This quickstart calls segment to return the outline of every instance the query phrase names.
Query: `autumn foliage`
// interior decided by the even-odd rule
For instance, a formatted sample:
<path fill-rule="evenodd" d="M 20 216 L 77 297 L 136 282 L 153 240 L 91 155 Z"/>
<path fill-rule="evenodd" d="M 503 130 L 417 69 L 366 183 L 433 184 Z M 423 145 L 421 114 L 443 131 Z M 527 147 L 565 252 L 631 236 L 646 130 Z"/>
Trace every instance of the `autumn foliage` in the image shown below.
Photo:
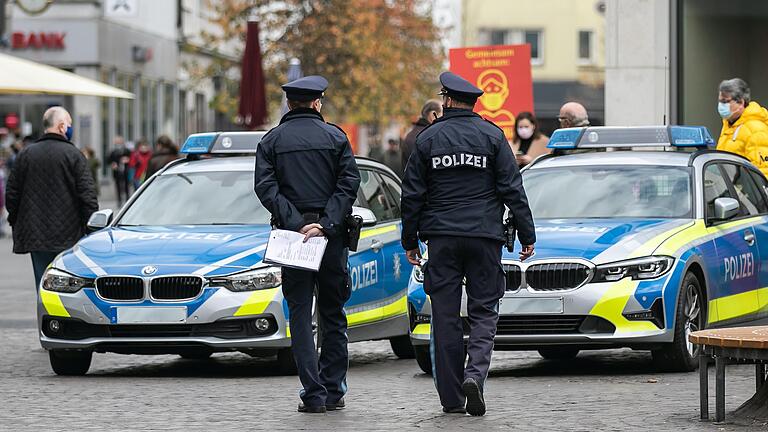
<path fill-rule="evenodd" d="M 444 61 L 439 31 L 433 23 L 428 2 L 412 0 L 289 0 L 278 2 L 263 0 L 218 0 L 210 5 L 215 12 L 212 22 L 216 30 L 202 34 L 206 47 L 215 50 L 227 44 L 242 44 L 249 16 L 259 20 L 263 37 L 262 46 L 271 112 L 276 112 L 282 96 L 279 85 L 284 82 L 289 60 L 293 57 L 301 59 L 304 75 L 321 74 L 330 81 L 323 107 L 324 114 L 335 121 L 381 124 L 394 118 L 414 118 L 425 100 L 434 96 L 437 90 L 437 77 Z M 216 59 L 210 66 L 196 70 L 200 74 L 215 74 L 228 80 L 215 101 L 216 109 L 233 116 L 237 105 L 237 65 L 225 59 Z"/>

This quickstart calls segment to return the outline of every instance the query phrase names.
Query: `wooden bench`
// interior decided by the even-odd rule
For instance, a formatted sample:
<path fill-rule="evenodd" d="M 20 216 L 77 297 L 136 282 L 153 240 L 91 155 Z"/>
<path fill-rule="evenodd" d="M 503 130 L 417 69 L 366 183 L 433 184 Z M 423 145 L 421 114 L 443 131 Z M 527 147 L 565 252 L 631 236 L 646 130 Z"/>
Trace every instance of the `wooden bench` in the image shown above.
<path fill-rule="evenodd" d="M 768 414 L 768 385 L 766 385 L 766 364 L 768 364 L 768 326 L 755 326 L 704 330 L 691 333 L 689 337 L 690 342 L 702 346 L 699 362 L 700 384 L 700 407 L 702 420 L 709 420 L 708 395 L 709 361 L 714 358 L 716 372 L 715 387 L 715 422 L 722 422 L 725 417 L 725 372 L 727 364 L 756 364 L 756 393 L 752 398 L 736 410 L 736 414 L 752 418 L 765 418 Z"/>

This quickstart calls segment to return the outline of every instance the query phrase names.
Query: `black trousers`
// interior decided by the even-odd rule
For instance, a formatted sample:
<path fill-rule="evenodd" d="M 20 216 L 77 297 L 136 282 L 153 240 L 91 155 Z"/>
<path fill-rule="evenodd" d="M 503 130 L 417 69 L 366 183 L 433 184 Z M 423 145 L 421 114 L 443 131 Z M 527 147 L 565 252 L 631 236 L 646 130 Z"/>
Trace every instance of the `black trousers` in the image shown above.
<path fill-rule="evenodd" d="M 461 387 L 463 380 L 473 378 L 483 387 L 489 369 L 498 319 L 498 303 L 505 290 L 505 279 L 501 261 L 501 242 L 489 239 L 447 236 L 430 238 L 428 242 L 428 261 L 425 272 L 424 290 L 430 297 L 432 310 L 431 323 L 431 348 L 434 380 L 442 406 L 450 408 L 464 406 L 465 400 Z M 463 330 L 460 314 L 462 291 L 462 281 L 466 276 L 467 308 L 470 331 L 467 346 L 468 359 L 465 366 Z"/>
<path fill-rule="evenodd" d="M 348 366 L 347 333 L 347 321 L 343 306 L 350 299 L 351 291 L 348 282 L 348 271 L 347 267 L 348 251 L 341 236 L 330 237 L 319 271 L 315 272 L 286 268 L 282 270 L 283 282 L 282 286 L 284 297 L 288 302 L 292 348 L 303 390 L 299 394 L 306 406 L 317 406 L 338 402 L 347 391 L 346 378 Z M 312 307 L 315 288 L 317 286 L 317 307 L 321 336 L 321 353 L 318 360 L 312 326 Z"/>

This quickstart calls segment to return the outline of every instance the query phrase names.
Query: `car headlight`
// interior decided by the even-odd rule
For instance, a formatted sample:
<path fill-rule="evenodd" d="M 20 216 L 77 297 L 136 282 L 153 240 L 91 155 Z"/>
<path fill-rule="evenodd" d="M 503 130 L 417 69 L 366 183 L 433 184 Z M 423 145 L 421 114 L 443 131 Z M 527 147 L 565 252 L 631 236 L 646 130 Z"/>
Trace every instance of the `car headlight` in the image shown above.
<path fill-rule="evenodd" d="M 85 286 L 94 286 L 94 279 L 78 277 L 63 271 L 53 268 L 49 268 L 44 275 L 42 283 L 43 289 L 50 291 L 66 293 L 73 293 L 78 291 Z"/>
<path fill-rule="evenodd" d="M 280 286 L 282 282 L 282 276 L 280 267 L 266 267 L 222 277 L 209 278 L 209 284 L 213 285 L 222 286 L 234 292 L 239 292 L 259 290 L 272 288 Z"/>
<path fill-rule="evenodd" d="M 667 273 L 672 267 L 674 263 L 674 258 L 667 256 L 650 256 L 646 257 L 610 263 L 597 266 L 595 273 L 594 282 L 612 282 L 620 280 L 626 277 L 630 277 L 634 280 L 640 280 L 653 279 L 661 276 Z"/>

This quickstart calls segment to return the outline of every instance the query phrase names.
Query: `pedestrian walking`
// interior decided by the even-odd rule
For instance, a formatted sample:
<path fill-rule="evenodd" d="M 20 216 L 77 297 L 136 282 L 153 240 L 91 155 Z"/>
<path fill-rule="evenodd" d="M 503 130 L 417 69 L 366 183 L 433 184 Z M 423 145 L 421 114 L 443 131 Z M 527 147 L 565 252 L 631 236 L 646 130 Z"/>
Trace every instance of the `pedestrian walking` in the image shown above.
<path fill-rule="evenodd" d="M 346 379 L 348 365 L 347 322 L 343 307 L 351 295 L 347 271 L 348 248 L 345 218 L 349 215 L 360 185 L 360 176 L 349 141 L 341 129 L 324 121 L 320 112 L 327 82 L 322 76 L 308 76 L 283 85 L 290 110 L 281 120 L 279 125 L 266 134 L 258 146 L 255 170 L 255 190 L 261 202 L 270 212 L 277 227 L 302 233 L 307 238 L 325 235 L 328 241 L 319 271 L 315 272 L 288 268 L 282 268 L 282 289 L 289 308 L 292 349 L 302 387 L 298 412 L 320 413 L 345 407 Z M 312 326 L 313 291 L 317 288 L 317 309 L 321 331 L 321 355 L 317 357 Z"/>
<path fill-rule="evenodd" d="M 404 166 L 402 164 L 402 154 L 401 156 L 399 141 L 394 139 L 388 139 L 388 147 L 384 154 L 382 158 L 382 162 L 388 167 L 394 171 L 398 178 L 402 178 Z"/>
<path fill-rule="evenodd" d="M 116 191 L 116 195 L 119 207 L 127 200 L 130 195 L 129 188 L 129 164 L 131 156 L 131 152 L 126 148 L 123 136 L 116 136 L 113 141 L 114 148 L 110 153 L 108 160 L 109 162 Z"/>
<path fill-rule="evenodd" d="M 521 168 L 527 165 L 539 156 L 550 153 L 548 146 L 549 138 L 540 131 L 538 121 L 534 114 L 530 112 L 524 111 L 518 114 L 515 119 L 515 127 L 512 148 L 515 155 L 518 166 Z"/>
<path fill-rule="evenodd" d="M 146 178 L 146 173 L 150 160 L 152 156 L 152 152 L 146 139 L 142 137 L 137 144 L 136 149 L 132 152 L 128 166 L 132 174 L 131 178 L 134 190 L 138 189 L 147 177 Z"/>
<path fill-rule="evenodd" d="M 768 175 L 768 125 L 768 111 L 756 102 L 751 100 L 751 93 L 747 83 L 738 77 L 720 82 L 719 86 L 718 103 L 718 112 L 722 119 L 722 129 L 718 140 L 717 149 L 741 155 L 748 159 L 766 175 Z"/>
<path fill-rule="evenodd" d="M 498 303 L 505 290 L 505 278 L 501 263 L 501 248 L 505 238 L 502 220 L 506 204 L 515 222 L 523 248 L 519 259 L 524 260 L 533 255 L 535 237 L 534 224 L 515 159 L 502 130 L 472 111 L 476 100 L 484 92 L 456 74 L 446 71 L 441 76 L 444 114 L 418 136 L 415 149 L 406 168 L 402 193 L 402 245 L 411 264 L 420 265 L 421 255 L 418 240 L 427 241 L 429 261 L 425 265 L 424 290 L 431 298 L 431 349 L 433 353 L 433 376 L 444 412 L 484 415 L 486 409 L 483 395 L 485 381 L 488 373 L 498 317 Z M 466 277 L 467 311 L 470 325 L 466 366 L 461 318 L 462 282 Z"/>
<path fill-rule="evenodd" d="M 95 152 L 92 147 L 86 146 L 82 151 L 88 163 L 89 169 L 93 179 L 97 196 L 100 196 L 100 191 L 98 171 L 101 165 L 101 164 L 96 156 Z"/>
<path fill-rule="evenodd" d="M 6 202 L 13 238 L 13 252 L 19 254 L 31 254 L 36 283 L 38 289 L 44 271 L 58 253 L 73 246 L 86 232 L 86 225 L 90 215 L 98 209 L 95 185 L 85 158 L 72 142 L 72 120 L 70 115 L 63 107 L 55 106 L 45 111 L 43 118 L 45 133 L 35 143 L 24 148 L 19 154 L 8 180 Z"/>
<path fill-rule="evenodd" d="M 179 150 L 175 143 L 166 135 L 161 135 L 156 142 L 156 147 L 150 159 L 145 177 L 149 178 L 154 174 L 159 171 L 170 162 L 179 158 Z"/>
<path fill-rule="evenodd" d="M 5 160 L 0 158 L 0 239 L 6 236 L 4 224 L 5 219 L 4 215 L 5 203 L 6 176 L 5 165 Z"/>
<path fill-rule="evenodd" d="M 557 118 L 561 128 L 581 127 L 590 126 L 587 110 L 583 105 L 577 102 L 567 102 L 561 107 Z"/>
<path fill-rule="evenodd" d="M 420 132 L 428 126 L 436 119 L 442 116 L 443 110 L 441 101 L 434 99 L 429 100 L 423 105 L 419 119 L 414 123 L 412 128 L 406 135 L 401 146 L 402 165 L 404 171 L 411 154 L 415 147 L 416 138 Z"/>

